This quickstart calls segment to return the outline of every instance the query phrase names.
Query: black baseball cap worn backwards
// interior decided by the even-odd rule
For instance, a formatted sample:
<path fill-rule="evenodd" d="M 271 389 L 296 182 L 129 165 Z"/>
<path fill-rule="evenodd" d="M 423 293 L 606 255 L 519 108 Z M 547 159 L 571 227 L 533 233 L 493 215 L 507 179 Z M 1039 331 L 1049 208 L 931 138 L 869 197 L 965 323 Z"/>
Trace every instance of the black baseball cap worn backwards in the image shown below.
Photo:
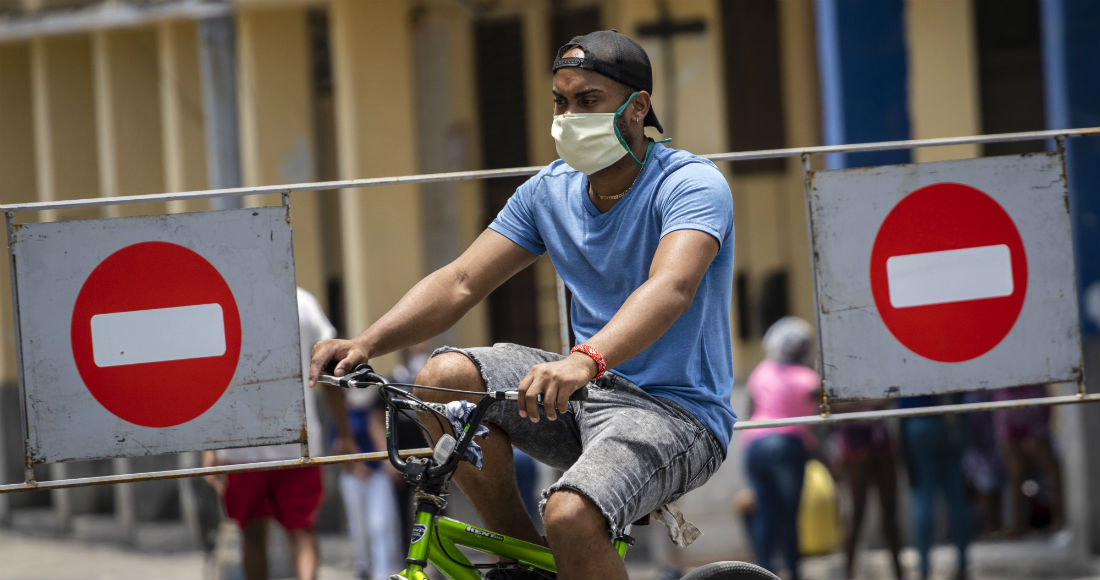
<path fill-rule="evenodd" d="M 559 49 L 552 67 L 552 72 L 567 67 L 575 67 L 594 71 L 626 85 L 636 90 L 643 90 L 652 94 L 652 77 L 651 64 L 645 51 L 637 42 L 613 29 L 593 32 L 573 38 Z M 663 134 L 663 129 L 651 106 L 644 120 L 644 125 L 654 127 Z M 564 54 L 574 48 L 580 48 L 584 54 L 583 58 L 573 57 L 563 58 Z"/>

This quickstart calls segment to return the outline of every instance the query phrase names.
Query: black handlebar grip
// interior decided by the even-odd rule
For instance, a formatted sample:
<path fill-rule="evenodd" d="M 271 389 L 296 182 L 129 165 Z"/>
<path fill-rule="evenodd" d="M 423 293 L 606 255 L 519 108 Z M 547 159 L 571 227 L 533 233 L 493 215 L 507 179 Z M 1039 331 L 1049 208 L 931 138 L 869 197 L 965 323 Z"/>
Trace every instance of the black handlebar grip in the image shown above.
<path fill-rule="evenodd" d="M 357 381 L 364 384 L 359 386 L 364 386 L 368 384 L 386 384 L 386 379 L 375 372 L 373 368 L 369 364 L 361 363 L 355 367 L 355 369 L 346 375 L 346 379 Z"/>
<path fill-rule="evenodd" d="M 341 385 L 346 387 L 349 381 L 361 381 L 364 385 L 367 383 L 375 383 L 380 384 L 385 383 L 385 379 L 376 373 L 370 365 L 366 363 L 361 363 L 352 370 L 341 377 Z M 324 368 L 324 374 L 335 375 L 335 371 L 338 361 L 330 360 Z"/>

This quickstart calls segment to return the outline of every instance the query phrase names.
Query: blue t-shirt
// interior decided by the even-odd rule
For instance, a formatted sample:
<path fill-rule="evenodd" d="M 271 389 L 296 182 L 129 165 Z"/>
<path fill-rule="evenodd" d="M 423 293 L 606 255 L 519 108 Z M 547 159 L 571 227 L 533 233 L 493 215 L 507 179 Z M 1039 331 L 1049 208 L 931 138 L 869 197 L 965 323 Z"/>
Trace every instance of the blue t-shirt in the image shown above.
<path fill-rule="evenodd" d="M 663 235 L 685 228 L 705 232 L 721 243 L 719 252 L 702 279 L 691 306 L 654 344 L 638 355 L 608 371 L 623 376 L 652 395 L 676 401 L 695 416 L 727 447 L 736 417 L 730 403 L 733 375 L 730 315 L 734 253 L 733 197 L 723 175 L 711 162 L 687 152 L 655 144 L 632 189 L 606 213 L 600 213 L 587 195 L 588 177 L 558 159 L 520 186 L 489 227 L 534 254 L 548 253 L 556 270 L 572 293 L 571 322 L 577 341 L 584 342 L 605 326 L 634 290 L 647 280 L 652 259 Z"/>

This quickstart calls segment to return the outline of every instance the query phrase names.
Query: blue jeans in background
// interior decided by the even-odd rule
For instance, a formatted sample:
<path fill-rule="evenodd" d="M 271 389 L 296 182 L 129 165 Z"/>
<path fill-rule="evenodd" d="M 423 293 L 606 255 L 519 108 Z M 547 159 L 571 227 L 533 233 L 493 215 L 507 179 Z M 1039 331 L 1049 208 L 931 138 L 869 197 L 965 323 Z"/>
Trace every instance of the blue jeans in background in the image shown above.
<path fill-rule="evenodd" d="M 950 534 L 958 552 L 958 572 L 965 574 L 967 567 L 967 550 L 973 521 L 966 495 L 962 459 L 967 437 L 965 417 L 936 415 L 905 418 L 900 425 L 906 454 L 913 500 L 911 504 L 914 540 L 920 557 L 920 578 L 928 578 L 930 571 L 930 553 L 935 529 L 936 501 L 937 491 L 945 497 Z"/>
<path fill-rule="evenodd" d="M 800 437 L 773 433 L 750 442 L 745 452 L 745 468 L 755 495 L 756 502 L 750 525 L 750 533 L 757 563 L 775 573 L 780 569 L 773 564 L 773 555 L 777 552 L 781 555 L 783 564 L 789 571 L 793 580 L 799 579 L 798 564 L 799 560 L 798 513 L 802 490 L 807 454 Z"/>

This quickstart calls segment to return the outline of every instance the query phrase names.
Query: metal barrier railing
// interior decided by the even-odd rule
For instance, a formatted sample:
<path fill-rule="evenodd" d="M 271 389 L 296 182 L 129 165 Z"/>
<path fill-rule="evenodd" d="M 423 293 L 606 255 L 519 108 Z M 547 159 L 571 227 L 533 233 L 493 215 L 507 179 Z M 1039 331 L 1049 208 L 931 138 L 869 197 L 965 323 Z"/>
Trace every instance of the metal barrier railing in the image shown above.
<path fill-rule="evenodd" d="M 159 202 L 195 200 L 258 195 L 282 195 L 285 203 L 287 194 L 298 192 L 364 188 L 391 185 L 450 182 L 465 180 L 528 176 L 537 173 L 542 167 L 528 167 L 426 174 L 212 190 L 0 205 L 9 229 L 14 225 L 16 213 Z M 701 155 L 715 162 L 733 162 L 775 158 L 801 157 L 804 171 L 808 171 L 811 156 L 821 155 L 974 144 L 1053 139 L 1061 150 L 1064 138 L 1100 136 L 1100 127 L 1010 133 L 990 135 L 882 142 L 847 145 L 821 146 Z M 302 457 L 295 459 L 210 467 L 187 468 L 162 471 L 39 481 L 29 477 L 23 483 L 0 485 L 0 494 L 20 491 L 60 489 L 86 486 L 184 478 L 208 475 L 318 465 L 384 460 L 385 452 L 375 452 L 321 457 Z M 827 399 L 823 398 L 822 413 L 818 415 L 762 421 L 738 421 L 735 430 L 792 425 L 812 425 L 939 414 L 962 413 L 1010 408 L 1075 404 L 1100 401 L 1100 394 L 1086 394 L 1083 382 L 1078 382 L 1076 395 L 913 408 L 837 413 L 831 413 Z M 430 449 L 403 450 L 404 455 L 430 455 Z"/>
<path fill-rule="evenodd" d="M 543 166 L 452 172 L 291 184 L 267 186 L 230 188 L 188 192 L 108 197 L 88 199 L 50 201 L 0 205 L 0 212 L 7 214 L 31 211 L 56 210 L 155 202 L 181 201 L 243 196 L 362 188 L 391 185 L 433 183 L 482 179 L 528 176 L 537 173 Z M 805 147 L 700 155 L 705 158 L 718 162 L 733 162 L 766 159 L 930 147 L 1096 136 L 1100 136 L 1100 127 L 1009 133 L 992 135 L 878 142 L 861 144 Z"/>

